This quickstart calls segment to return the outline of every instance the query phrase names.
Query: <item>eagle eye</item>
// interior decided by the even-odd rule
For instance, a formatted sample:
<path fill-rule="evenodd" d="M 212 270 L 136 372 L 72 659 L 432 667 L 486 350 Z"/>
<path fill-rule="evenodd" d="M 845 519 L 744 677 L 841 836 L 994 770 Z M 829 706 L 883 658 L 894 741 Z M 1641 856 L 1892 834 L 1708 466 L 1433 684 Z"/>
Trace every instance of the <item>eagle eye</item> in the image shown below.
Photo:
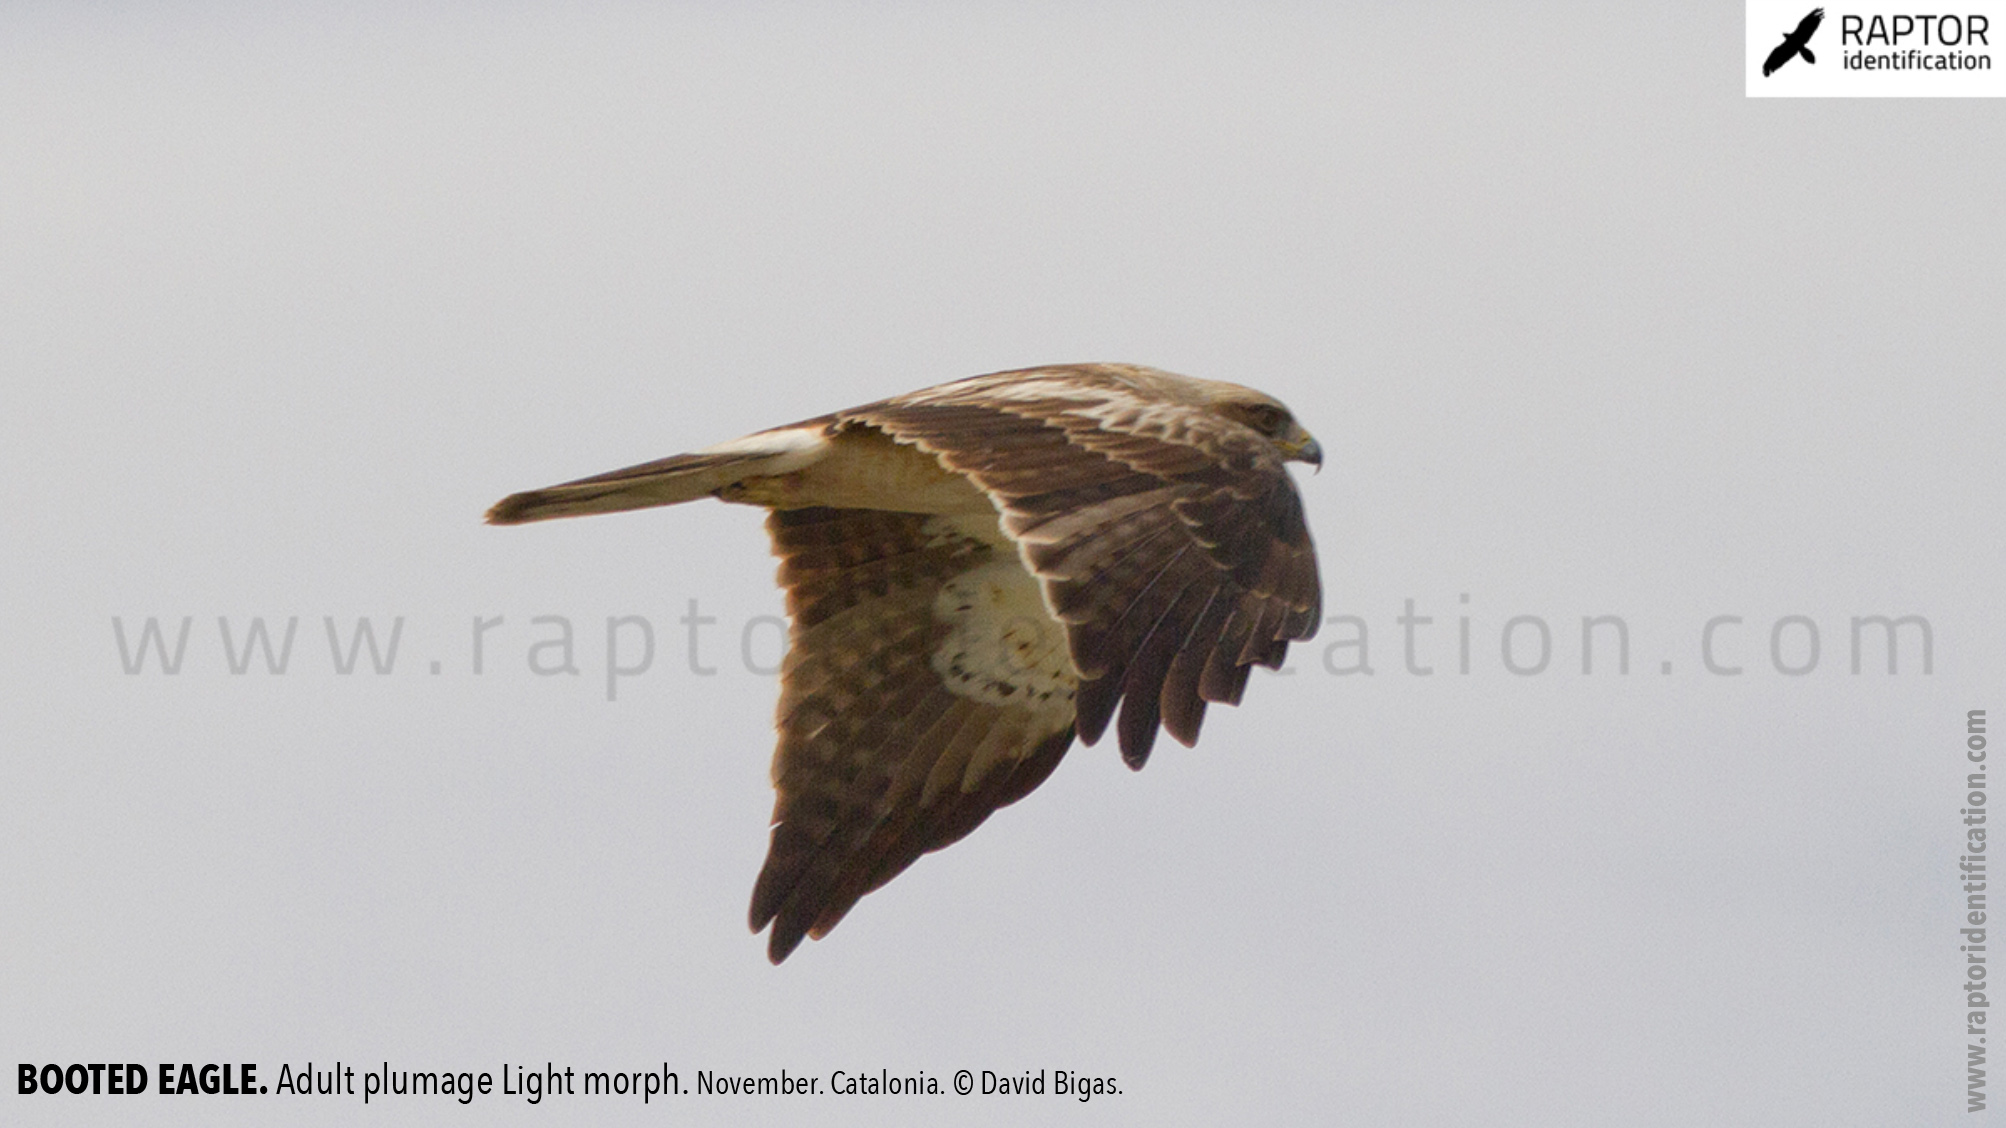
<path fill-rule="evenodd" d="M 1287 427 L 1289 420 L 1287 412 L 1273 405 L 1257 403 L 1246 406 L 1242 411 L 1248 425 L 1266 436 L 1278 438 Z"/>

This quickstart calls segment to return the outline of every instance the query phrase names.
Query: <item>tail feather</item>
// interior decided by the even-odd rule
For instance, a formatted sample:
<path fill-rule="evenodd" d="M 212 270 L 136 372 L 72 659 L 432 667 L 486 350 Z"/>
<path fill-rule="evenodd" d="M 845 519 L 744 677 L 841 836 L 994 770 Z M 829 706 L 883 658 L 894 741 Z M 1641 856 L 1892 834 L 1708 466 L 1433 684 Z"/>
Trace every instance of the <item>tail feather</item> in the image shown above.
<path fill-rule="evenodd" d="M 817 460 L 828 441 L 818 430 L 792 429 L 757 434 L 709 448 L 548 487 L 509 495 L 487 511 L 486 522 L 496 525 L 512 525 L 555 518 L 579 516 L 677 504 L 709 496 L 745 479 L 775 476 L 803 468 Z"/>

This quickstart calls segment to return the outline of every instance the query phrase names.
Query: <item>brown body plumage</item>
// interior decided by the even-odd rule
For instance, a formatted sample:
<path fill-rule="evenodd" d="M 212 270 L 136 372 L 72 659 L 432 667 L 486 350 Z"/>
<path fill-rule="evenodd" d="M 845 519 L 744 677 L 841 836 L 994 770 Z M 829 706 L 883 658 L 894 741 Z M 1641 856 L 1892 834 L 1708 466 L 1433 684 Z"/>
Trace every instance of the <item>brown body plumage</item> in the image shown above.
<path fill-rule="evenodd" d="M 1114 722 L 1125 762 L 1142 767 L 1159 726 L 1187 745 L 1196 739 L 1207 703 L 1238 703 L 1253 665 L 1280 666 L 1289 641 L 1310 638 L 1319 623 L 1319 587 L 1313 549 L 1285 460 L 1320 462 L 1320 449 L 1280 403 L 1249 389 L 1132 366 L 1099 364 L 1033 369 L 971 378 L 773 430 L 700 451 L 503 499 L 487 515 L 497 525 L 662 505 L 708 496 L 764 507 L 792 622 L 778 714 L 773 842 L 752 896 L 752 929 L 772 926 L 768 954 L 778 963 L 806 936 L 824 936 L 861 897 L 1042 783 L 1078 736 L 1091 745 Z"/>

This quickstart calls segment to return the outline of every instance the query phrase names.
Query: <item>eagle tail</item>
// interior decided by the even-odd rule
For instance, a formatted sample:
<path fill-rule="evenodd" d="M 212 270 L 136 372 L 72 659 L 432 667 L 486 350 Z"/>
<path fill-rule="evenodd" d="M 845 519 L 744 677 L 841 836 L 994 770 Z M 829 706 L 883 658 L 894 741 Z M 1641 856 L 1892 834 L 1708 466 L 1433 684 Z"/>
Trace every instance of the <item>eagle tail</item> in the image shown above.
<path fill-rule="evenodd" d="M 1807 63 L 1816 64 L 1815 56 L 1811 50 L 1807 46 L 1799 48 L 1799 52 Z"/>
<path fill-rule="evenodd" d="M 488 524 L 511 525 L 543 520 L 672 505 L 710 496 L 747 479 L 777 476 L 804 468 L 819 459 L 829 441 L 821 428 L 796 427 L 760 433 L 701 450 L 536 490 L 513 494 L 496 503 L 486 514 Z"/>

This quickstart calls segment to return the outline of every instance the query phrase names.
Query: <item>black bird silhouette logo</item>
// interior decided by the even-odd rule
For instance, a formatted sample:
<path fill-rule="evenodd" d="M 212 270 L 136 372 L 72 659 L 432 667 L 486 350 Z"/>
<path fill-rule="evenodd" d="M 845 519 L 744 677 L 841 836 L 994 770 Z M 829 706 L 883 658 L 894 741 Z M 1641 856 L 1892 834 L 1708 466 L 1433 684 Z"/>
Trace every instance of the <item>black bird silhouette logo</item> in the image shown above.
<path fill-rule="evenodd" d="M 1781 43 L 1768 54 L 1762 69 L 1762 74 L 1767 77 L 1800 54 L 1808 64 L 1815 64 L 1815 57 L 1807 45 L 1824 19 L 1824 8 L 1815 8 L 1801 20 L 1797 27 L 1786 35 Z"/>

